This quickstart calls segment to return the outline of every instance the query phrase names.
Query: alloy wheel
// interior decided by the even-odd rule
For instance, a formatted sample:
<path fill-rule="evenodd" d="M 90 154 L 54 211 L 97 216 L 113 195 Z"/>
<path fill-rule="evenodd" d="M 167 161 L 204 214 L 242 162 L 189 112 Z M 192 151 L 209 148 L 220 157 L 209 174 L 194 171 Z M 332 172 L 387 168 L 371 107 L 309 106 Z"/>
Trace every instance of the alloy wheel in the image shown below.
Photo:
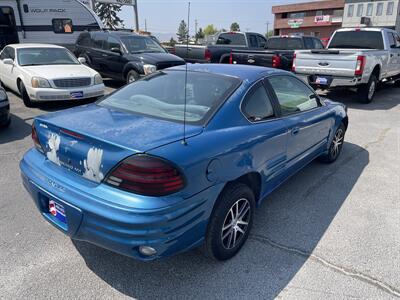
<path fill-rule="evenodd" d="M 368 93 L 368 99 L 372 99 L 374 95 L 376 87 L 376 85 L 375 81 L 372 81 L 369 88 Z"/>
<path fill-rule="evenodd" d="M 331 151 L 332 157 L 335 158 L 337 157 L 343 144 L 344 136 L 344 132 L 342 128 L 339 128 L 336 133 L 334 138 L 332 142 Z"/>
<path fill-rule="evenodd" d="M 249 202 L 246 198 L 241 198 L 232 205 L 225 218 L 222 229 L 221 234 L 221 238 L 223 247 L 228 250 L 232 249 L 241 242 L 241 240 L 244 236 L 248 228 L 251 216 L 251 207 Z"/>

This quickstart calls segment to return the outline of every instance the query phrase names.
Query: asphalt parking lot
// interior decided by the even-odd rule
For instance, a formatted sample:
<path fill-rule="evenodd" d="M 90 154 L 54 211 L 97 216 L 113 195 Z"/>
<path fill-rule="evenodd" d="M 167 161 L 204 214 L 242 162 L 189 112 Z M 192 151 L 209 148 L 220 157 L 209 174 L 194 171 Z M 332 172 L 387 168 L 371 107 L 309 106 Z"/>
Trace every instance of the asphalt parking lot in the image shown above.
<path fill-rule="evenodd" d="M 327 96 L 348 105 L 350 122 L 342 155 L 336 163 L 330 165 L 314 162 L 274 192 L 258 211 L 251 237 L 239 255 L 227 262 L 218 263 L 205 258 L 199 249 L 168 259 L 147 263 L 136 261 L 83 242 L 72 241 L 42 219 L 21 183 L 18 164 L 25 151 L 32 146 L 30 125 L 34 116 L 76 105 L 72 103 L 47 104 L 33 109 L 26 108 L 17 96 L 9 92 L 12 116 L 12 126 L 0 132 L 0 299 L 32 299 L 55 298 L 62 299 L 85 298 L 108 299 L 130 297 L 141 299 L 165 298 L 170 299 L 211 299 L 216 298 L 277 299 L 390 299 L 400 297 L 400 89 L 386 86 L 379 91 L 373 103 L 366 105 L 356 103 L 354 94 L 347 91 L 331 93 Z M 113 82 L 109 91 L 116 87 Z"/>

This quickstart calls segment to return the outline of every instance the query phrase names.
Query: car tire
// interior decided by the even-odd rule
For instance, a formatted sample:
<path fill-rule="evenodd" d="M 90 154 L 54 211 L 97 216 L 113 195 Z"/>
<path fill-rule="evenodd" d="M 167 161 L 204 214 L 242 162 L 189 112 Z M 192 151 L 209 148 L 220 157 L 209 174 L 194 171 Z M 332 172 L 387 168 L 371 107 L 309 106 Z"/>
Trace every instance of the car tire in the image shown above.
<path fill-rule="evenodd" d="M 367 84 L 363 85 L 358 89 L 359 97 L 359 102 L 366 104 L 371 103 L 373 99 L 378 86 L 378 82 L 377 77 L 373 74 L 372 74 Z"/>
<path fill-rule="evenodd" d="M 320 160 L 326 163 L 332 163 L 336 161 L 340 155 L 344 142 L 345 135 L 346 131 L 346 127 L 342 122 L 336 131 L 334 136 L 329 146 L 328 152 L 329 153 L 320 157 Z"/>
<path fill-rule="evenodd" d="M 205 239 L 205 253 L 207 257 L 217 260 L 222 261 L 230 259 L 238 253 L 248 238 L 253 223 L 255 208 L 255 199 L 253 191 L 246 185 L 242 183 L 238 183 L 229 186 L 222 192 L 215 206 L 209 222 Z"/>
<path fill-rule="evenodd" d="M 25 86 L 21 80 L 18 84 L 19 91 L 23 101 L 24 105 L 29 108 L 34 106 L 34 105 L 29 96 L 26 90 Z"/>
<path fill-rule="evenodd" d="M 129 84 L 136 81 L 140 78 L 140 76 L 135 70 L 131 70 L 127 73 L 126 80 L 127 84 Z"/>

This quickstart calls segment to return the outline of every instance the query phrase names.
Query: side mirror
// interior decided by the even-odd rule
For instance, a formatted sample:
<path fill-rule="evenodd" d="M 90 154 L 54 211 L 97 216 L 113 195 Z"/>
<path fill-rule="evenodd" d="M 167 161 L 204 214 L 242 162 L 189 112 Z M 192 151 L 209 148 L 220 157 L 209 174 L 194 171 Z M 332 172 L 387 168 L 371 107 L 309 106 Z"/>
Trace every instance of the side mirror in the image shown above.
<path fill-rule="evenodd" d="M 10 58 L 7 58 L 3 60 L 3 63 L 7 65 L 14 65 L 14 60 Z"/>
<path fill-rule="evenodd" d="M 78 60 L 81 64 L 85 64 L 87 61 L 86 62 L 86 58 L 82 57 L 79 57 Z"/>
<path fill-rule="evenodd" d="M 110 51 L 114 53 L 120 54 L 121 56 L 122 53 L 120 48 L 114 47 L 115 48 L 111 48 Z"/>

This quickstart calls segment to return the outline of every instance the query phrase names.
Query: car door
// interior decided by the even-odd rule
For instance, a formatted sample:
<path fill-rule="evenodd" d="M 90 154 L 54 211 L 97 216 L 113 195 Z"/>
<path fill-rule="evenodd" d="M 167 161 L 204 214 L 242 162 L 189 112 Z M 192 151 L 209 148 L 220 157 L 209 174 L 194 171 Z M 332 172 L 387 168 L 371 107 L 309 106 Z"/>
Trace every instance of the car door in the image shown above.
<path fill-rule="evenodd" d="M 115 37 L 109 36 L 106 45 L 107 49 L 104 52 L 105 55 L 104 58 L 106 61 L 104 68 L 105 68 L 104 73 L 113 78 L 118 79 L 122 79 L 123 70 L 125 63 L 125 59 L 123 55 L 124 51 L 122 46 L 119 40 Z M 120 52 L 116 52 L 118 48 Z"/>
<path fill-rule="evenodd" d="M 323 150 L 327 145 L 329 135 L 334 123 L 334 115 L 324 104 L 320 102 L 319 98 L 311 88 L 295 76 L 289 75 L 276 75 L 268 78 L 268 82 L 275 96 L 279 110 L 280 115 L 287 125 L 289 130 L 287 151 L 288 167 L 292 166 L 303 161 L 306 157 L 310 157 Z"/>
<path fill-rule="evenodd" d="M 10 88 L 13 88 L 13 75 L 15 68 L 15 66 L 6 64 L 3 63 L 4 59 L 11 59 L 15 61 L 15 49 L 9 46 L 8 46 L 6 47 L 5 47 L 1 54 L 0 59 L 1 60 L 0 65 L 0 79 L 4 84 L 6 86 Z"/>
<path fill-rule="evenodd" d="M 388 48 L 389 55 L 388 59 L 387 72 L 387 76 L 394 76 L 396 71 L 398 62 L 398 58 L 396 48 L 396 42 L 395 37 L 392 32 L 385 32 L 387 38 L 389 49 Z"/>
<path fill-rule="evenodd" d="M 103 50 L 107 41 L 107 37 L 105 33 L 101 33 L 99 32 L 93 34 L 93 47 L 90 53 L 91 66 L 97 71 L 104 75 L 104 71 L 102 68 L 102 64 L 103 66 L 104 59 L 103 54 L 104 56 L 104 50 Z"/>
<path fill-rule="evenodd" d="M 277 118 L 276 108 L 271 100 L 272 95 L 265 87 L 264 83 L 261 81 L 251 88 L 242 102 L 241 107 L 242 113 L 250 123 L 249 128 L 251 132 L 251 137 L 245 138 L 253 143 L 251 156 L 257 165 L 255 166 L 261 173 L 266 189 L 262 194 L 271 190 L 281 181 L 286 166 L 287 158 L 288 129 L 284 120 Z"/>
<path fill-rule="evenodd" d="M 397 63 L 395 67 L 394 66 L 393 76 L 396 76 L 400 74 L 400 37 L 397 33 L 393 33 L 395 41 L 395 45 L 394 52 L 395 50 L 395 55 L 397 55 Z"/>

